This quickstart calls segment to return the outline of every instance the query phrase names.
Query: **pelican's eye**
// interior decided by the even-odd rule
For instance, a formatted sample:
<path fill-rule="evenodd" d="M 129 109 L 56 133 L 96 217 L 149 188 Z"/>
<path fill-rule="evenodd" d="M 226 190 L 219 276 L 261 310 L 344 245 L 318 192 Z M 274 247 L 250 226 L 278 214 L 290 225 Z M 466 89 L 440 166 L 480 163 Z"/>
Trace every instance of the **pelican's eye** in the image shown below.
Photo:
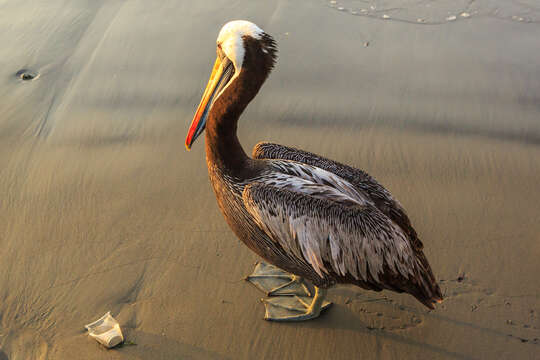
<path fill-rule="evenodd" d="M 216 48 L 217 53 L 217 57 L 218 56 L 220 60 L 224 60 L 223 59 L 225 56 L 224 52 L 221 46 L 221 43 L 218 43 L 217 46 L 217 50 Z"/>

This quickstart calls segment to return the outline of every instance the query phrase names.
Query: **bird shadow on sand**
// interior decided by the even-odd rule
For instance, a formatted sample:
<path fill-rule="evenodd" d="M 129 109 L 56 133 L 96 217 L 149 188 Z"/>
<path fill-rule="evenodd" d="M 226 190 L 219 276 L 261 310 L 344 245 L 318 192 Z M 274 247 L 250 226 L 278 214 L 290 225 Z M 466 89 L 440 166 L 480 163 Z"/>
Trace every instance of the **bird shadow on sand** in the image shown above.
<path fill-rule="evenodd" d="M 332 307 L 322 314 L 319 320 L 305 325 L 315 328 L 323 328 L 340 329 L 353 331 L 366 336 L 375 336 L 393 342 L 404 344 L 422 349 L 424 351 L 429 351 L 435 354 L 455 359 L 471 360 L 475 358 L 465 354 L 450 350 L 434 345 L 418 341 L 410 338 L 406 336 L 397 334 L 391 331 L 371 327 L 370 325 L 360 319 L 356 312 L 352 311 L 343 305 L 334 303 Z M 303 326 L 304 324 L 299 325 Z"/>
<path fill-rule="evenodd" d="M 341 288 L 334 294 L 356 298 L 355 302 L 362 304 L 377 303 L 378 306 L 394 312 L 397 316 L 406 318 L 400 314 L 406 314 L 409 318 L 414 316 L 418 317 L 451 324 L 462 329 L 469 329 L 482 332 L 482 333 L 493 337 L 502 339 L 513 338 L 522 342 L 538 346 L 539 344 L 528 339 L 513 335 L 510 330 L 500 330 L 487 327 L 471 322 L 465 321 L 444 315 L 438 311 L 427 311 L 423 308 L 419 308 L 398 304 L 389 298 L 383 297 L 362 296 L 361 299 L 359 293 L 347 288 Z M 446 286 L 451 290 L 451 294 L 445 294 L 445 299 L 449 299 L 458 296 L 476 292 L 484 295 L 484 297 L 493 297 L 493 291 L 489 289 L 485 289 L 480 286 L 473 280 L 466 278 L 456 279 L 458 280 L 446 280 L 445 283 L 455 283 Z M 478 300 L 471 302 L 479 304 Z M 501 297 L 502 302 L 505 297 Z"/>
<path fill-rule="evenodd" d="M 485 334 L 502 339 L 506 339 L 510 336 L 507 332 L 484 327 L 477 324 L 449 317 L 436 312 L 398 304 L 383 297 L 358 297 L 358 293 L 350 289 L 342 288 L 333 292 L 336 296 L 355 298 L 356 309 L 351 309 L 345 305 L 334 303 L 332 307 L 321 314 L 320 318 L 312 322 L 300 323 L 283 323 L 287 326 L 306 327 L 320 329 L 339 329 L 351 331 L 367 336 L 373 336 L 390 341 L 422 349 L 444 357 L 456 359 L 477 359 L 470 355 L 412 339 L 404 331 L 401 335 L 398 331 L 417 326 L 411 322 L 410 319 L 423 319 L 451 324 L 464 330 L 468 329 L 479 331 Z M 378 309 L 385 313 L 392 313 L 394 317 L 386 317 L 386 320 L 394 319 L 403 323 L 399 326 L 394 327 L 388 326 L 384 327 L 371 325 L 362 315 L 375 317 L 379 315 L 384 320 L 383 313 L 375 311 Z M 374 308 L 367 310 L 361 306 Z"/>

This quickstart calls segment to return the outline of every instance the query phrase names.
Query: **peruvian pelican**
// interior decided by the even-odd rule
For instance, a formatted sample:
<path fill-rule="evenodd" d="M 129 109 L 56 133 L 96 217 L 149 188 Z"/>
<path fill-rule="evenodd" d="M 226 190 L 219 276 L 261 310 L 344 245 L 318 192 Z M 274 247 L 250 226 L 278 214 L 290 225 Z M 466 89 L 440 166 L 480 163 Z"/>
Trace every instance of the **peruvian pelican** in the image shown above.
<path fill-rule="evenodd" d="M 273 297 L 265 301 L 266 311 L 265 319 L 279 321 L 299 321 L 318 317 L 322 310 L 331 304 L 324 299 L 328 288 L 337 284 L 353 284 L 365 289 L 380 291 L 384 289 L 409 293 L 430 309 L 434 308 L 434 303 L 442 301 L 442 294 L 423 251 L 423 245 L 402 206 L 385 188 L 366 172 L 306 151 L 271 143 L 260 143 L 256 145 L 250 158 L 244 151 L 236 135 L 238 119 L 246 107 L 256 95 L 274 66 L 277 56 L 276 44 L 273 38 L 253 23 L 246 21 L 231 21 L 223 26 L 217 39 L 217 56 L 210 78 L 187 135 L 185 147 L 189 150 L 196 139 L 206 128 L 206 157 L 209 175 L 219 206 L 228 224 L 241 241 L 270 264 L 259 263 L 249 280 Z M 314 285 L 314 297 L 304 283 L 305 278 Z"/>

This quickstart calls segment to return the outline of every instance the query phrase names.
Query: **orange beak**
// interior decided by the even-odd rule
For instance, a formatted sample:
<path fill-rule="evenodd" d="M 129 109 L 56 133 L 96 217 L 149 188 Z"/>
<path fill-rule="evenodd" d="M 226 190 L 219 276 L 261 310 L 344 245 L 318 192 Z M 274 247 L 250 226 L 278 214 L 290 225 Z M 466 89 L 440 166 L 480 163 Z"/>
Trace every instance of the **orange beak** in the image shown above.
<path fill-rule="evenodd" d="M 196 139 L 204 130 L 205 128 L 207 118 L 212 105 L 217 95 L 230 79 L 232 64 L 225 56 L 223 63 L 219 57 L 217 57 L 207 85 L 188 132 L 185 144 L 187 150 L 189 150 Z"/>

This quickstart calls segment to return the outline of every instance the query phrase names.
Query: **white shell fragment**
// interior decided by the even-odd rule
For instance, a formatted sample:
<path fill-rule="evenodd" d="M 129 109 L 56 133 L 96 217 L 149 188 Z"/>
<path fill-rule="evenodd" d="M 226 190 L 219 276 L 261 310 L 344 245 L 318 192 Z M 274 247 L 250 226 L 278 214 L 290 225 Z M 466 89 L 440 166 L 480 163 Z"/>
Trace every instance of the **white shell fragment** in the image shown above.
<path fill-rule="evenodd" d="M 454 21 L 458 18 L 454 15 L 450 15 L 452 16 L 449 16 L 445 19 L 448 21 Z"/>
<path fill-rule="evenodd" d="M 124 341 L 124 338 L 121 331 L 119 324 L 116 319 L 111 316 L 110 312 L 108 312 L 99 319 L 92 323 L 84 326 L 88 331 L 89 335 L 102 344 L 108 348 L 111 348 L 119 344 Z"/>
<path fill-rule="evenodd" d="M 390 19 L 390 16 L 386 14 L 385 14 L 381 16 L 383 17 L 381 18 L 386 19 Z"/>
<path fill-rule="evenodd" d="M 471 15 L 470 13 L 466 12 L 462 12 L 460 15 L 461 17 L 466 18 L 470 17 Z"/>

